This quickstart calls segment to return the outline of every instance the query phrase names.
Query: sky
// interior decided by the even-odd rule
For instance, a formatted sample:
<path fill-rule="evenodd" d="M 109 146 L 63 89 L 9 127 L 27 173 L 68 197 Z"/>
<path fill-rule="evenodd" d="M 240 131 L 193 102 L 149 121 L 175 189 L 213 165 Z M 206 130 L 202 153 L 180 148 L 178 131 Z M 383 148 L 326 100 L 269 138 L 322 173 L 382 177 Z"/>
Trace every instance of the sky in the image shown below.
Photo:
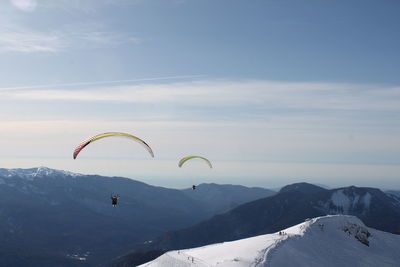
<path fill-rule="evenodd" d="M 155 185 L 182 189 L 203 182 L 238 184 L 273 188 L 300 181 L 322 184 L 332 187 L 353 185 L 400 189 L 400 66 L 399 1 L 345 0 L 234 0 L 0 0 L 0 168 L 27 168 L 41 166 L 88 174 L 129 177 Z M 90 145 L 73 161 L 72 154 L 76 146 L 89 137 L 108 131 L 127 132 L 145 140 L 154 150 L 154 159 L 138 144 L 122 138 L 104 139 Z M 205 156 L 213 162 L 213 170 L 199 160 L 192 160 L 180 168 L 176 165 L 181 157 L 192 154 Z"/>

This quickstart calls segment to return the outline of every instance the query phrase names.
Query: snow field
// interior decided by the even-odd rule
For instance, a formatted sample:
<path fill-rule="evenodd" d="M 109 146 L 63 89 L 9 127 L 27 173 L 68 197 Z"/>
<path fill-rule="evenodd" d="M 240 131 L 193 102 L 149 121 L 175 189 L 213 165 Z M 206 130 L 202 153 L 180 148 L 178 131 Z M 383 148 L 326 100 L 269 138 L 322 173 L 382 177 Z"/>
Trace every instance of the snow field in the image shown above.
<path fill-rule="evenodd" d="M 139 267 L 166 267 L 170 266 L 181 267 L 191 266 L 208 267 L 319 267 L 400 267 L 400 236 L 380 231 L 366 227 L 359 219 L 353 216 L 331 215 L 312 219 L 284 230 L 283 236 L 277 233 L 258 236 L 230 242 L 215 244 L 197 248 L 169 252 L 150 262 Z"/>

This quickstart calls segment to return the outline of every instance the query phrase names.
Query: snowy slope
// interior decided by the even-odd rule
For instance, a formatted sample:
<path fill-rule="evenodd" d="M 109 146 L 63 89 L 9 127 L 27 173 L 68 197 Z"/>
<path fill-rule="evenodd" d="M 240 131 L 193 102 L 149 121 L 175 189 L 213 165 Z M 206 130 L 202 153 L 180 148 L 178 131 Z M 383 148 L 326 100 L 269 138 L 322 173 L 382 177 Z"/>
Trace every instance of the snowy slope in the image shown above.
<path fill-rule="evenodd" d="M 193 266 L 206 267 L 214 266 L 223 267 L 267 266 L 271 267 L 327 267 L 346 266 L 353 267 L 400 266 L 400 236 L 380 231 L 367 227 L 357 218 L 353 216 L 335 215 L 316 218 L 284 230 L 283 236 L 277 233 L 260 236 L 185 250 L 168 252 L 151 262 L 139 266 L 144 267 L 174 266 L 179 267 Z"/>
<path fill-rule="evenodd" d="M 18 177 L 29 181 L 33 181 L 35 178 L 52 177 L 62 178 L 84 176 L 81 174 L 79 174 L 71 172 L 61 170 L 57 170 L 45 167 L 36 167 L 38 168 L 20 169 L 21 168 L 12 169 L 0 168 L 0 178 L 3 182 L 4 184 L 4 179 Z"/>

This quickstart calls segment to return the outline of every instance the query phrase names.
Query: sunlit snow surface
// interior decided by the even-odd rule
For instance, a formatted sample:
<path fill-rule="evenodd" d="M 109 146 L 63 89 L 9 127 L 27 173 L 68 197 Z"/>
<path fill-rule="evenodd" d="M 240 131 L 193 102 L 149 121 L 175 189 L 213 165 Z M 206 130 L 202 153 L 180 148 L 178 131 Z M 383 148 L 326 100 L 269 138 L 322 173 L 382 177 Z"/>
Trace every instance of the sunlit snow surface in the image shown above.
<path fill-rule="evenodd" d="M 358 218 L 351 216 L 336 215 L 316 218 L 284 230 L 285 235 L 273 234 L 263 235 L 245 239 L 178 251 L 171 251 L 140 267 L 160 267 L 173 266 L 178 267 L 191 266 L 208 267 L 212 266 L 225 267 L 265 266 L 274 267 L 335 267 L 339 266 L 360 267 L 389 267 L 400 266 L 400 236 L 380 231 L 366 227 Z M 368 246 L 359 241 L 359 235 L 364 235 L 369 242 Z M 345 229 L 352 229 L 350 232 Z"/>
<path fill-rule="evenodd" d="M 74 173 L 67 171 L 51 169 L 46 167 L 36 167 L 38 168 L 22 169 L 10 169 L 0 168 L 0 176 L 3 176 L 4 178 L 11 177 L 18 177 L 22 178 L 26 180 L 32 181 L 36 178 L 41 177 L 76 177 L 83 176 L 82 174 Z M 4 183 L 4 179 L 2 179 L 3 181 Z"/>
<path fill-rule="evenodd" d="M 354 209 L 357 205 L 361 205 L 363 206 L 365 210 L 369 209 L 371 199 L 371 195 L 367 192 L 364 196 L 356 195 L 350 197 L 346 194 L 345 194 L 343 190 L 337 190 L 332 194 L 331 199 L 332 203 L 337 207 L 341 207 L 344 213 L 348 213 L 350 209 Z"/>

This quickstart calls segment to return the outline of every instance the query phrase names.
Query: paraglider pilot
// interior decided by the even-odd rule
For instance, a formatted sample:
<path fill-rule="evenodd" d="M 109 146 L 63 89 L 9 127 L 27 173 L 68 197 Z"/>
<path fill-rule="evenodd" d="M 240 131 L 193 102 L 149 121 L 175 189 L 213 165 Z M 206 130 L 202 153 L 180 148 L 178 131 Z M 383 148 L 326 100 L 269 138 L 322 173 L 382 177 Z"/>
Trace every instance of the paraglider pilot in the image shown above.
<path fill-rule="evenodd" d="M 114 207 L 117 205 L 118 199 L 121 197 L 118 195 L 113 195 L 115 196 L 111 196 L 112 204 L 113 208 Z"/>

